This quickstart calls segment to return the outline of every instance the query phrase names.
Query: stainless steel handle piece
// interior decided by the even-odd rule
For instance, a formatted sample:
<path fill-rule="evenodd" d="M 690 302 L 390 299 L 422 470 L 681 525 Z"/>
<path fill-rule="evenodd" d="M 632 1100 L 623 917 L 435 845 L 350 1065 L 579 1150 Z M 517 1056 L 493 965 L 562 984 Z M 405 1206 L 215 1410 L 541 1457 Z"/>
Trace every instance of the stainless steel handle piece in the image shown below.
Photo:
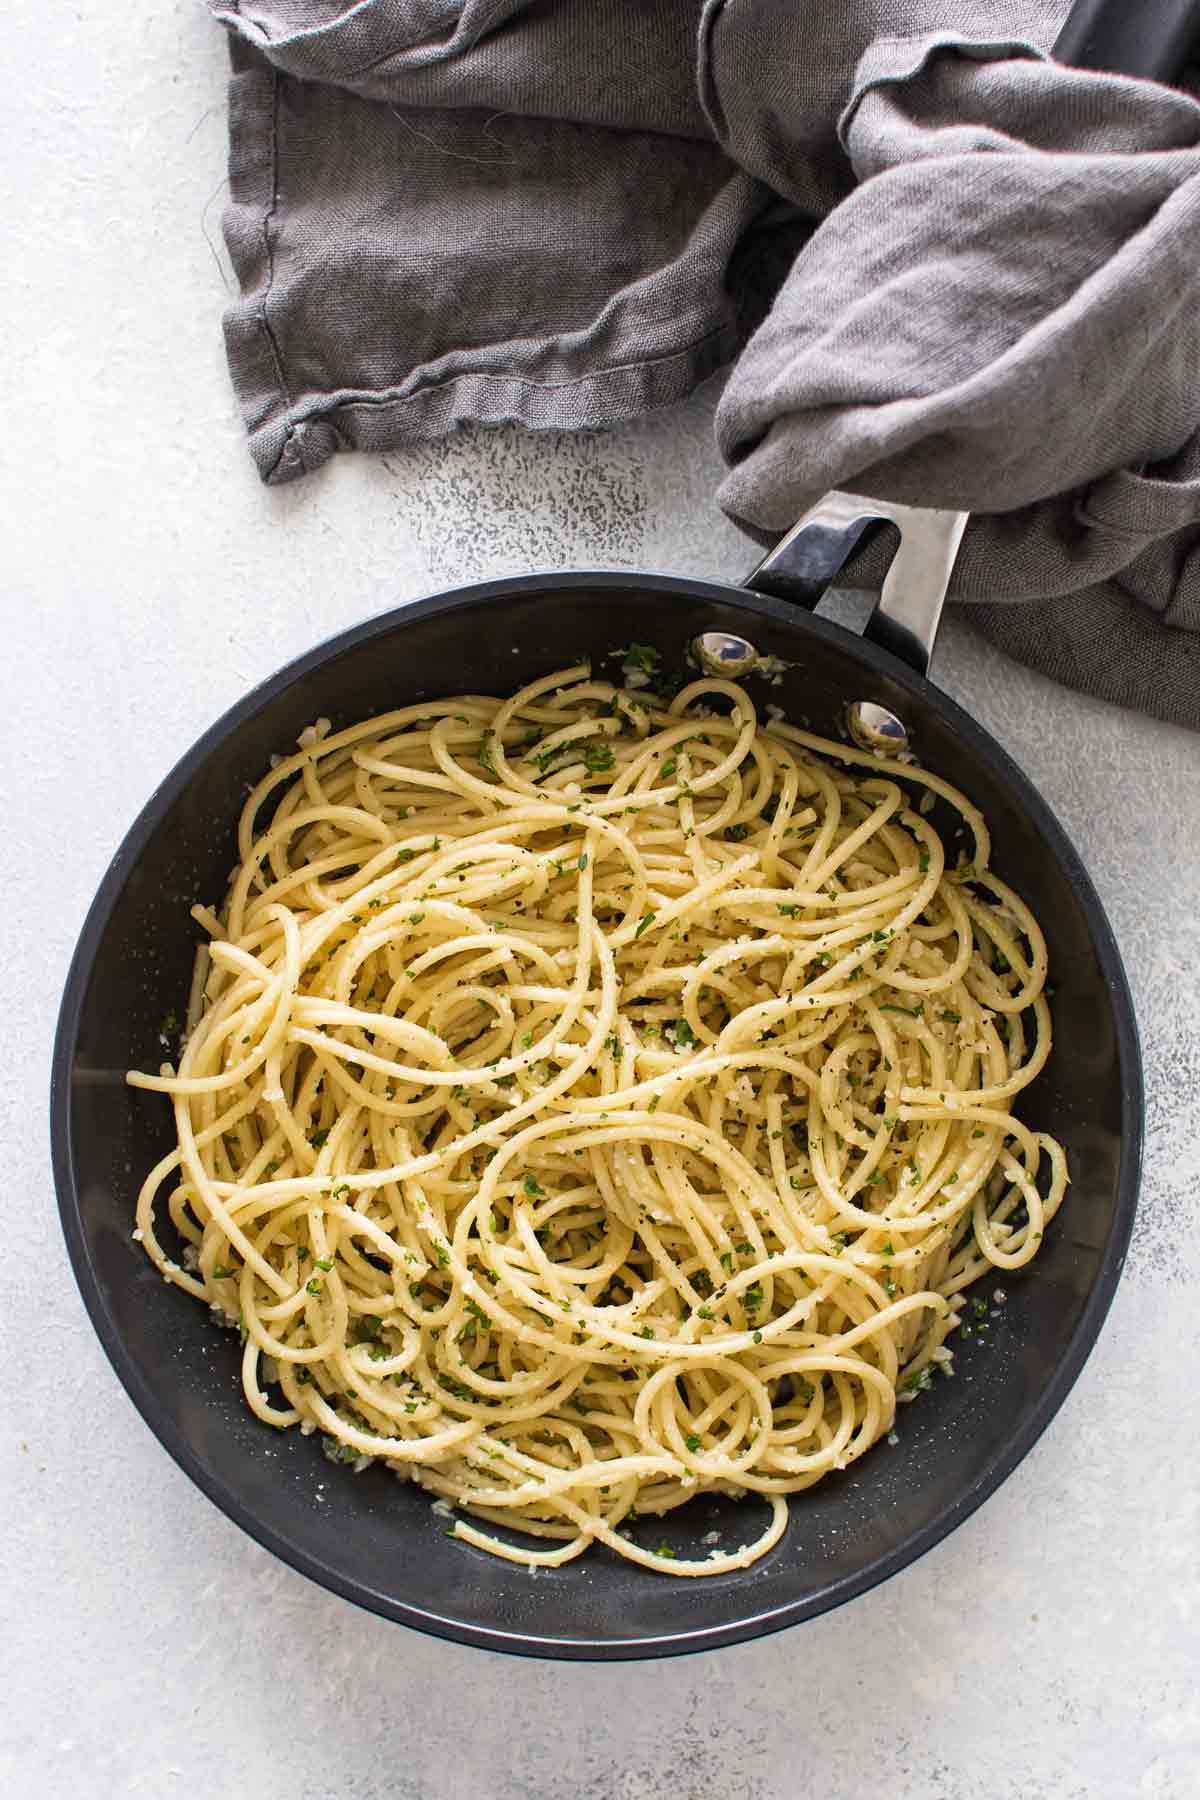
<path fill-rule="evenodd" d="M 928 670 L 953 567 L 970 515 L 916 507 L 833 491 L 814 505 L 759 563 L 743 584 L 750 589 L 792 601 L 812 609 L 837 578 L 854 550 L 869 532 L 891 525 L 899 532 L 899 542 L 863 635 L 890 651 L 922 675 Z"/>

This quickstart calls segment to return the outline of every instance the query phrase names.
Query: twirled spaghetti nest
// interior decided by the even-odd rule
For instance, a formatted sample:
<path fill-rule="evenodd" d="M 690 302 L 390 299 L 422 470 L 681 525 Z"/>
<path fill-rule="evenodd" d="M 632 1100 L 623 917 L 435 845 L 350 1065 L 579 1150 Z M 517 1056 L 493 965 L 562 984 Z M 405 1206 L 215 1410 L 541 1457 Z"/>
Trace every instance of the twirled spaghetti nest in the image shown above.
<path fill-rule="evenodd" d="M 240 819 L 239 864 L 220 914 L 195 909 L 212 942 L 201 954 L 179 1069 L 129 1079 L 172 1096 L 179 1147 L 149 1175 L 138 1202 L 137 1231 L 163 1274 L 241 1325 L 246 1399 L 269 1425 L 320 1430 L 341 1460 L 385 1459 L 460 1510 L 459 1537 L 527 1565 L 564 1563 L 596 1541 L 661 1572 L 701 1575 L 749 1563 L 786 1528 L 785 1497 L 859 1458 L 892 1424 L 897 1398 L 925 1386 L 978 1276 L 1028 1263 L 1067 1185 L 1063 1151 L 1010 1113 L 1051 1048 L 1043 935 L 1021 899 L 991 873 L 985 821 L 961 794 L 915 765 L 880 760 L 758 716 L 744 687 L 705 677 L 668 699 L 646 685 L 653 656 L 633 647 L 621 687 L 576 666 L 535 682 L 507 701 L 471 695 L 399 710 L 334 733 L 321 723 L 254 789 Z M 632 1542 L 628 1515 L 667 1512 L 704 1490 L 765 1495 L 772 1520 L 754 1543 L 684 1558 Z M 954 807 L 975 842 L 969 861 L 951 871 L 925 795 Z M 182 1265 L 159 1244 L 153 1210 L 161 1191 L 187 1250 Z M 520 1528 L 517 1543 L 469 1520 Z"/>

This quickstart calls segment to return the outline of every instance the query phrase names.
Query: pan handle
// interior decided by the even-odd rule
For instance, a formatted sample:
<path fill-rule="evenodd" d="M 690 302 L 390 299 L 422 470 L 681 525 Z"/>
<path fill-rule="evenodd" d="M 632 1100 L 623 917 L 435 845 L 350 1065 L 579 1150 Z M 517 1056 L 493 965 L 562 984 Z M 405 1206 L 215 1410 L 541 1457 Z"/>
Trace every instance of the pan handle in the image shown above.
<path fill-rule="evenodd" d="M 811 508 L 753 570 L 742 585 L 813 609 L 838 576 L 854 549 L 868 536 L 889 525 L 899 532 L 899 542 L 863 636 L 891 651 L 922 676 L 927 672 L 956 556 L 968 521 L 968 514 L 915 507 L 833 491 Z"/>

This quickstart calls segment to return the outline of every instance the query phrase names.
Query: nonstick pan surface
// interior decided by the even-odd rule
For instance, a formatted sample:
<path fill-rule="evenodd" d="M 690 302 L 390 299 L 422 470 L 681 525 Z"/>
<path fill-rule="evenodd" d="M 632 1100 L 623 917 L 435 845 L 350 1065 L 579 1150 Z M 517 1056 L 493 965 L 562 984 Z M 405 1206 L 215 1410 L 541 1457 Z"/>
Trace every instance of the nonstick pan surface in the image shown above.
<path fill-rule="evenodd" d="M 406 606 L 329 640 L 247 695 L 195 745 L 154 793 L 115 856 L 84 925 L 64 994 L 52 1072 L 52 1149 L 62 1220 L 76 1276 L 99 1337 L 133 1401 L 173 1458 L 232 1519 L 297 1569 L 362 1606 L 434 1634 L 508 1652 L 570 1658 L 624 1658 L 675 1654 L 752 1638 L 827 1610 L 911 1563 L 978 1507 L 1017 1465 L 1061 1405 L 1093 1345 L 1120 1275 L 1135 1209 L 1144 1110 L 1136 1029 L 1120 957 L 1093 887 L 1059 824 L 1011 759 L 966 713 L 887 652 L 785 602 L 721 584 L 628 573 L 535 576 L 489 583 Z M 535 1576 L 450 1539 L 426 1496 L 375 1465 L 359 1476 L 326 1462 L 316 1439 L 261 1426 L 241 1399 L 236 1336 L 215 1328 L 204 1308 L 160 1279 L 131 1237 L 134 1196 L 145 1171 L 174 1142 L 168 1105 L 123 1083 L 125 1069 L 160 1062 L 162 1018 L 186 997 L 197 936 L 189 904 L 220 899 L 235 857 L 234 827 L 248 784 L 320 714 L 342 724 L 413 701 L 467 691 L 501 694 L 588 653 L 596 666 L 630 640 L 653 644 L 673 669 L 697 632 L 736 632 L 790 665 L 778 686 L 749 683 L 761 706 L 777 703 L 791 721 L 838 739 L 848 702 L 874 699 L 904 718 L 920 761 L 960 786 L 984 810 L 993 834 L 993 866 L 1022 893 L 1047 931 L 1056 1045 L 1047 1071 L 1023 1101 L 1022 1117 L 1065 1141 L 1074 1180 L 1033 1266 L 984 1285 L 1005 1290 L 988 1335 L 956 1342 L 956 1374 L 898 1412 L 897 1439 L 792 1500 L 790 1528 L 778 1548 L 750 1569 L 695 1582 L 648 1574 L 601 1551 Z M 715 1528 L 729 1544 L 750 1537 L 760 1503 L 704 1499 L 645 1530 L 682 1548 Z"/>

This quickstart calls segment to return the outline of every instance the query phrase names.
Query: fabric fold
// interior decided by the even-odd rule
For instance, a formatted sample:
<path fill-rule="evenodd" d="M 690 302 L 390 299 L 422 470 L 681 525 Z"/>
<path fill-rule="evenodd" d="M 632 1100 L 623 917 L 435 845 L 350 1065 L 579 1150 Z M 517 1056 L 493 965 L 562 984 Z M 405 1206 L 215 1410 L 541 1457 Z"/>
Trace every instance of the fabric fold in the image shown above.
<path fill-rule="evenodd" d="M 611 0 L 208 0 L 232 40 L 228 241 L 240 289 L 225 318 L 229 360 L 256 463 L 265 481 L 292 480 L 344 449 L 376 450 L 442 435 L 467 422 L 565 430 L 597 428 L 680 399 L 715 369 L 735 364 L 717 412 L 718 442 L 729 467 L 718 501 L 757 541 L 770 541 L 829 487 L 973 513 L 950 595 L 1007 652 L 1081 689 L 1199 726 L 1200 539 L 1200 106 L 1187 91 L 1065 69 L 1048 59 L 1069 0 L 903 0 Z M 846 579 L 872 585 L 882 574 L 878 545 L 851 565 Z"/>
<path fill-rule="evenodd" d="M 1065 70 L 1014 40 L 969 43 L 942 31 L 920 39 L 879 41 L 862 57 L 838 131 L 857 184 L 812 236 L 730 377 L 717 413 L 718 440 L 731 469 L 717 496 L 725 510 L 762 540 L 785 529 L 829 488 L 972 513 L 950 596 L 981 605 L 976 623 L 1019 659 L 1090 693 L 1200 723 L 1195 657 L 1181 648 L 1171 682 L 1171 633 L 1193 630 L 1200 517 L 1200 311 L 1194 286 L 1200 259 L 1200 107 L 1190 96 L 1150 84 Z M 848 580 L 877 581 L 879 551 L 851 565 Z M 1157 672 L 1149 685 L 1134 667 L 1143 651 Z M 1084 628 L 1090 602 L 1104 633 Z M 1001 602 L 1024 603 L 1003 618 Z"/>
<path fill-rule="evenodd" d="M 584 0 L 469 0 L 461 7 L 421 0 L 373 0 L 340 10 L 325 0 L 250 0 L 214 10 L 235 35 L 230 111 L 230 199 L 224 226 L 240 289 L 225 318 L 227 351 L 257 467 L 267 482 L 285 481 L 316 468 L 338 449 L 376 450 L 442 435 L 466 421 L 557 429 L 595 428 L 677 401 L 733 356 L 743 340 L 756 273 L 745 251 L 773 198 L 719 150 L 697 101 L 693 68 L 699 1 L 625 0 L 601 10 Z"/>

